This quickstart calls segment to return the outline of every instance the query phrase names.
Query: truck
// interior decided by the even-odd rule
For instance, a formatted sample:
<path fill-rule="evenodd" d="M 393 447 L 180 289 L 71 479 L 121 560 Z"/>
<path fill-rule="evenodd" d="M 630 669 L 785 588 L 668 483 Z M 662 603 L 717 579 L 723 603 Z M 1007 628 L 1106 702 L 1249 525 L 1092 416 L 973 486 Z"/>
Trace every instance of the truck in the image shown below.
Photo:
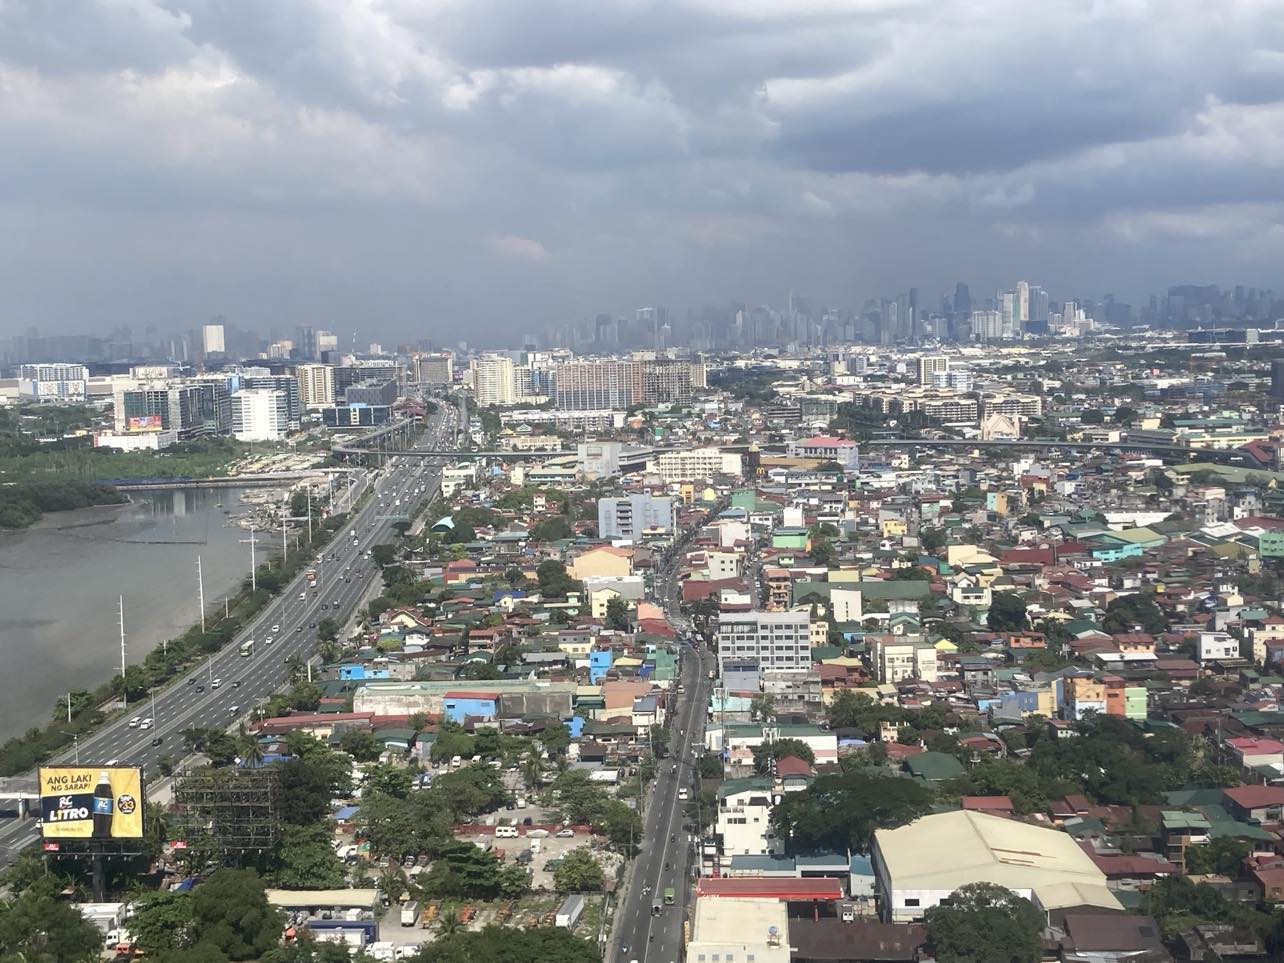
<path fill-rule="evenodd" d="M 437 918 L 440 906 L 440 900 L 433 900 L 428 903 L 422 918 L 421 927 L 425 929 L 429 928 Z"/>
<path fill-rule="evenodd" d="M 413 927 L 418 920 L 421 907 L 419 902 L 415 901 L 409 901 L 401 904 L 400 915 L 400 924 L 404 927 Z"/>
<path fill-rule="evenodd" d="M 665 906 L 670 906 L 675 904 L 675 891 L 674 887 L 665 887 L 663 894 L 663 898 Z"/>
<path fill-rule="evenodd" d="M 310 568 L 305 572 L 305 576 L 310 585 L 315 586 L 318 576 L 317 570 L 314 568 Z"/>
<path fill-rule="evenodd" d="M 248 640 L 240 645 L 239 650 L 241 657 L 248 657 L 252 656 L 254 648 L 254 640 Z"/>

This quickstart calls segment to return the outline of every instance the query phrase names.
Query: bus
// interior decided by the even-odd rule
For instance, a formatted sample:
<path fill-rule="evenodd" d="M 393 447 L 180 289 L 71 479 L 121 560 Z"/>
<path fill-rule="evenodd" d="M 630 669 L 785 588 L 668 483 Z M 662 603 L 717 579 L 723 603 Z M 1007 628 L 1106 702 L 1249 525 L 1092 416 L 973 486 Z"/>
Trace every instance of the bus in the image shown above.
<path fill-rule="evenodd" d="M 674 887 L 665 887 L 663 894 L 664 905 L 669 906 L 674 905 L 675 901 L 675 891 Z"/>
<path fill-rule="evenodd" d="M 241 657 L 248 657 L 252 656 L 254 647 L 254 642 L 252 639 L 241 644 L 239 650 Z"/>

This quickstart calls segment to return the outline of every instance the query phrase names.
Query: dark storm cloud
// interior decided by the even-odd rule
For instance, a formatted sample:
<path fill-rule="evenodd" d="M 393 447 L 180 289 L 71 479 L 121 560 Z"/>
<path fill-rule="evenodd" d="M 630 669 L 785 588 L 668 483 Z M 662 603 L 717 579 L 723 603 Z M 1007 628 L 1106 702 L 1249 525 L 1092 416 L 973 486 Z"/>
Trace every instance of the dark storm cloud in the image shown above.
<path fill-rule="evenodd" d="M 578 315 L 642 303 L 772 299 L 792 287 L 846 305 L 911 284 L 930 290 L 967 276 L 978 290 L 1026 275 L 1048 286 L 1142 291 L 1214 265 L 1245 274 L 1222 280 L 1269 284 L 1284 248 L 1279 227 L 1284 174 L 1284 1 L 1008 0 L 657 0 L 501 2 L 497 0 L 271 0 L 70 0 L 61 4 L 0 0 L 0 212 L 9 228 L 0 242 L 0 282 L 8 297 L 0 332 L 32 321 L 74 327 L 126 316 L 170 325 L 217 312 L 261 325 L 310 319 L 410 336 L 460 324 L 498 336 Z"/>

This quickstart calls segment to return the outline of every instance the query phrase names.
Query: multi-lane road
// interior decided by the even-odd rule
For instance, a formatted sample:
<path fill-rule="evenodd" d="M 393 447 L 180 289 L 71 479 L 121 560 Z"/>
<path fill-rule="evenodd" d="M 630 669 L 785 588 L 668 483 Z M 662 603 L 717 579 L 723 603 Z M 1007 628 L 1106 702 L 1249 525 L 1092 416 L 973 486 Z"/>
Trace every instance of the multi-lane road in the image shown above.
<path fill-rule="evenodd" d="M 630 870 L 627 893 L 616 915 L 613 940 L 607 954 L 608 963 L 668 963 L 682 959 L 685 912 L 697 857 L 698 828 L 688 829 L 685 811 L 688 802 L 680 798 L 681 789 L 692 799 L 699 791 L 698 758 L 703 745 L 709 690 L 708 674 L 714 663 L 711 653 L 684 641 L 680 647 L 680 691 L 668 720 L 672 740 L 669 757 L 659 760 L 656 780 L 645 815 L 641 849 Z M 658 574 L 653 593 L 667 605 L 671 622 L 684 632 L 690 628 L 678 611 L 674 574 L 670 565 Z M 668 888 L 674 889 L 675 903 L 666 906 L 663 895 Z"/>
<path fill-rule="evenodd" d="M 246 718 L 263 699 L 289 682 L 291 657 L 310 658 L 317 644 L 317 623 L 328 616 L 343 624 L 372 584 L 380 579 L 379 568 L 365 555 L 374 545 L 390 541 L 394 522 L 411 515 L 438 491 L 440 465 L 427 459 L 393 460 L 380 471 L 360 474 L 357 484 L 364 485 L 373 477 L 374 493 L 324 549 L 323 561 L 311 565 L 318 572 L 315 592 L 302 574 L 292 581 L 231 643 L 151 697 L 144 699 L 54 759 L 48 764 L 144 766 L 146 776 L 157 778 L 157 762 L 165 754 L 181 759 L 187 750 L 181 732 L 194 728 L 228 727 Z M 35 818 L 0 820 L 0 866 L 9 864 L 21 850 L 38 839 Z M 421 448 L 442 449 L 454 438 L 455 410 L 445 406 L 431 418 L 418 443 Z M 252 655 L 240 655 L 242 642 L 254 640 Z M 149 728 L 142 728 L 141 719 L 152 719 Z"/>

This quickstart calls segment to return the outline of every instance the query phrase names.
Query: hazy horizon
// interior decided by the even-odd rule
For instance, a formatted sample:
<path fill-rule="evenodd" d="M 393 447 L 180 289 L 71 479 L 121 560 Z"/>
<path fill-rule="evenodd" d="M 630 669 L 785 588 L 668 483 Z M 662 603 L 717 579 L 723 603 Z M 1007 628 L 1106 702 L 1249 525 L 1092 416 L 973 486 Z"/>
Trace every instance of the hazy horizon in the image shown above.
<path fill-rule="evenodd" d="M 72 0 L 56 5 L 0 4 L 0 202 L 7 229 L 0 243 L 0 338 L 37 326 L 46 333 L 189 328 L 216 314 L 245 329 L 311 324 L 387 344 L 421 337 L 492 344 L 597 313 L 739 301 L 781 305 L 789 291 L 844 308 L 915 286 L 928 306 L 963 279 L 979 301 L 1023 278 L 1061 299 L 1113 294 L 1134 304 L 1174 283 L 1277 286 L 1284 257 L 1284 2 L 931 2 L 927 0 L 545 3 L 278 0 L 253 9 L 225 0 Z"/>

